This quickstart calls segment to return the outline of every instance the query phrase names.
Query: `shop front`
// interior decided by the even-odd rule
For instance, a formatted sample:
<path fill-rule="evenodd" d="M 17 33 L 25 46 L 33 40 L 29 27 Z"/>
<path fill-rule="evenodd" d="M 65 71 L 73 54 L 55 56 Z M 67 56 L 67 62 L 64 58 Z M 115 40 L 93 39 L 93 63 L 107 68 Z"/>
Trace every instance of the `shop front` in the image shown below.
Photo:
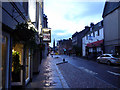
<path fill-rule="evenodd" d="M 103 44 L 103 40 L 100 40 L 95 42 L 89 43 L 87 44 L 86 49 L 86 54 L 89 55 L 90 58 L 95 58 L 102 54 L 103 54 L 104 51 L 103 46 L 104 48 Z"/>
<path fill-rule="evenodd" d="M 12 52 L 13 50 L 12 55 L 12 76 L 11 78 L 13 87 L 14 86 L 24 86 L 22 87 L 26 86 L 27 83 L 32 79 L 33 67 L 33 62 L 35 62 L 31 60 L 33 60 L 33 52 L 37 47 L 37 45 L 35 41 L 36 41 L 36 36 L 35 36 L 37 33 L 34 28 L 30 28 L 29 30 L 28 25 L 27 23 L 22 23 L 18 25 L 17 25 L 15 30 L 13 32 L 13 48 Z M 37 60 L 39 60 L 38 58 Z"/>
<path fill-rule="evenodd" d="M 19 44 L 21 43 L 17 44 L 13 47 L 12 54 L 12 77 L 11 78 L 12 82 L 12 86 L 23 86 L 27 84 L 29 82 L 30 78 L 30 64 L 31 66 L 30 61 L 30 55 L 31 57 L 30 53 L 31 55 L 30 50 L 29 48 L 24 48 L 24 44 Z"/>
<path fill-rule="evenodd" d="M 12 83 L 12 86 L 15 86 L 18 85 L 16 86 L 21 85 L 23 84 L 23 68 L 22 70 L 23 63 L 23 59 L 24 55 L 23 46 L 25 45 L 21 44 L 17 44 L 13 47 L 12 54 L 12 75 L 11 79 Z"/>

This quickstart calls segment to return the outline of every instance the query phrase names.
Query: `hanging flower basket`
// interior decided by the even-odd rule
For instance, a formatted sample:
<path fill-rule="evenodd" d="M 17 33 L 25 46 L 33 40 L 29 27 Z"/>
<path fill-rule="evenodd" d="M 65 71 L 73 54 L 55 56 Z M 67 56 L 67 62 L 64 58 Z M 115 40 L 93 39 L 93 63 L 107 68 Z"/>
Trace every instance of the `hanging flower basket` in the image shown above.
<path fill-rule="evenodd" d="M 13 32 L 13 44 L 16 45 L 14 44 L 23 42 L 31 47 L 35 47 L 36 45 L 35 39 L 35 35 L 39 34 L 34 30 L 36 29 L 32 28 L 28 29 L 28 24 L 26 23 L 20 23 L 22 24 L 18 24 Z M 34 46 L 31 46 L 32 45 Z"/>
<path fill-rule="evenodd" d="M 34 37 L 35 31 L 33 28 L 28 29 L 28 24 L 24 23 L 26 24 L 22 23 L 20 24 L 18 24 L 13 32 L 13 37 L 14 41 L 26 41 L 32 39 Z"/>

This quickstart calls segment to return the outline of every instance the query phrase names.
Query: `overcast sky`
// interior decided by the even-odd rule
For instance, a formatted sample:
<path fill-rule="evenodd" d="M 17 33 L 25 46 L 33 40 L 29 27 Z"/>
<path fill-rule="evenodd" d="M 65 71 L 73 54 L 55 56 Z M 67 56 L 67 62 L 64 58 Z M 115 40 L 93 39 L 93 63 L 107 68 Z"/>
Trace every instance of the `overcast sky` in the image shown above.
<path fill-rule="evenodd" d="M 90 23 L 93 22 L 95 24 L 100 21 L 102 20 L 102 15 L 104 7 L 105 2 L 103 1 L 105 0 L 99 0 L 99 2 L 95 1 L 94 2 L 89 0 L 89 2 L 86 0 L 84 0 L 84 2 L 81 0 L 44 0 L 44 13 L 47 15 L 48 19 L 48 27 L 52 29 L 52 36 L 51 41 L 52 39 L 50 46 L 53 46 L 53 41 L 55 37 L 56 43 L 58 40 L 71 38 L 73 34 L 77 31 L 79 32 L 79 31 L 83 30 L 85 26 L 90 26 Z"/>

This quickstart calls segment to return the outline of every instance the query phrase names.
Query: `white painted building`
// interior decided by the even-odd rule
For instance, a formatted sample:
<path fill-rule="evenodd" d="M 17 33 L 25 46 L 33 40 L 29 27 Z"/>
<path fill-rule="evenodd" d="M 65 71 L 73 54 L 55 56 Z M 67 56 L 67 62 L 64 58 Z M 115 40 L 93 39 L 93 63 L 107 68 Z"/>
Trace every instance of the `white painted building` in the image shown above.
<path fill-rule="evenodd" d="M 85 56 L 90 54 L 94 54 L 94 52 L 97 52 L 97 55 L 99 53 L 103 53 L 103 41 L 104 37 L 103 28 L 103 23 L 102 25 L 103 21 L 100 22 L 94 25 L 91 25 L 90 30 L 82 39 L 82 55 Z"/>

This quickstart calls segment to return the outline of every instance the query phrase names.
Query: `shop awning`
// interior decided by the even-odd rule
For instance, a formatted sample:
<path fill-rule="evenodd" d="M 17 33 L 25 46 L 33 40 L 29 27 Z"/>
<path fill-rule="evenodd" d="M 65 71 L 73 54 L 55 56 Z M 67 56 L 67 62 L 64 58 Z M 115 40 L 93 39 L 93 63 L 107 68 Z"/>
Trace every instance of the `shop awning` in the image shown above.
<path fill-rule="evenodd" d="M 87 47 L 94 47 L 101 46 L 102 43 L 103 45 L 103 40 L 100 40 L 95 42 L 89 43 L 88 42 Z"/>

